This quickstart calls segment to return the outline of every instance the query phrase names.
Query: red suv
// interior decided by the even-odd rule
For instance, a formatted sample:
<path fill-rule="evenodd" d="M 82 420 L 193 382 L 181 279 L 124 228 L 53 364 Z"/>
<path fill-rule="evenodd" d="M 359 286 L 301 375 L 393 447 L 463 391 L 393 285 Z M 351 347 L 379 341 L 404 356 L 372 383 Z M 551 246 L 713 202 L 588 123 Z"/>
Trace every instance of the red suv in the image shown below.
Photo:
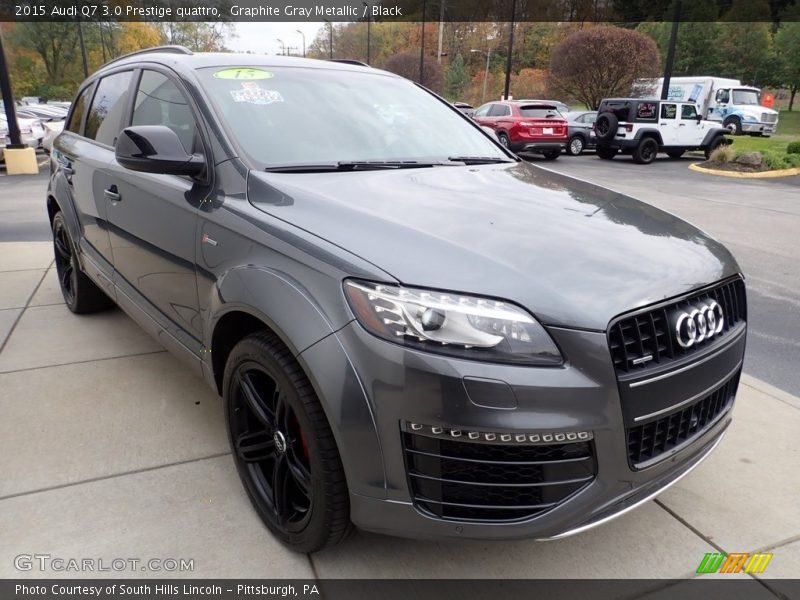
<path fill-rule="evenodd" d="M 500 142 L 514 152 L 541 153 L 548 160 L 556 159 L 568 142 L 568 124 L 553 104 L 506 101 L 498 101 L 485 104 L 475 111 L 473 117 L 480 125 L 489 127 L 495 131 Z"/>

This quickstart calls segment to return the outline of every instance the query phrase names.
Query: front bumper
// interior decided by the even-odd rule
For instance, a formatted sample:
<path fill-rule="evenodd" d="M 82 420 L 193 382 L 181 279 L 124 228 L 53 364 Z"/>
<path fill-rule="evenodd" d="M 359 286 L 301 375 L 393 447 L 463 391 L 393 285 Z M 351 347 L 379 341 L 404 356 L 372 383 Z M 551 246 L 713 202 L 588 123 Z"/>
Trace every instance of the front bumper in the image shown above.
<path fill-rule="evenodd" d="M 636 506 L 671 485 L 700 462 L 719 441 L 731 420 L 730 406 L 680 449 L 646 465 L 630 466 L 626 421 L 606 333 L 548 328 L 567 361 L 559 368 L 536 368 L 466 361 L 411 350 L 377 339 L 353 322 L 301 353 L 300 359 L 322 399 L 340 450 L 351 495 L 351 518 L 359 528 L 400 536 L 504 539 L 523 538 L 547 539 L 568 535 L 601 523 Z M 410 423 L 466 432 L 506 432 L 513 437 L 521 433 L 591 432 L 594 466 L 591 478 L 553 506 L 527 519 L 482 521 L 437 516 L 413 496 L 405 441 Z M 693 371 L 691 385 L 704 386 L 708 382 L 698 381 L 720 357 L 739 366 L 744 349 L 743 334 L 736 343 L 727 343 L 709 354 L 703 368 Z M 478 403 L 466 392 L 465 378 L 499 382 L 512 390 L 510 403 L 508 395 Z M 682 402 L 689 391 L 677 384 L 675 402 Z"/>
<path fill-rule="evenodd" d="M 742 130 L 744 133 L 751 134 L 757 133 L 762 135 L 769 136 L 773 134 L 777 127 L 777 123 L 762 123 L 742 122 Z"/>

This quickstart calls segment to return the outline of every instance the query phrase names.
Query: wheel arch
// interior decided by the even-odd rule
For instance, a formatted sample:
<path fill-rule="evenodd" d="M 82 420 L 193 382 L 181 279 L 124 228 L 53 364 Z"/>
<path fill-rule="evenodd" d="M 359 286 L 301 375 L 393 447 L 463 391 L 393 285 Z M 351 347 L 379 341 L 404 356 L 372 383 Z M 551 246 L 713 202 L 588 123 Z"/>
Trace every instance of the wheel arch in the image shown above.
<path fill-rule="evenodd" d="M 637 132 L 635 139 L 639 140 L 643 140 L 647 138 L 653 138 L 657 142 L 659 146 L 663 146 L 663 141 L 660 132 L 654 129 L 642 129 Z"/>

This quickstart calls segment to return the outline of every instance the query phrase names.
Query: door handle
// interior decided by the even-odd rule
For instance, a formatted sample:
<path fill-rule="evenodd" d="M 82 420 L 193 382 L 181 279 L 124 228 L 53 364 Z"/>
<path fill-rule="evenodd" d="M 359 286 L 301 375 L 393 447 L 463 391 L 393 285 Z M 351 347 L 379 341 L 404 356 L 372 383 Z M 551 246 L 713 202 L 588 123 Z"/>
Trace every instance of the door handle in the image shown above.
<path fill-rule="evenodd" d="M 679 126 L 680 127 L 684 127 L 687 126 L 683 123 L 680 123 Z"/>
<path fill-rule="evenodd" d="M 71 165 L 61 164 L 60 167 L 62 171 L 65 175 L 72 175 L 74 174 L 74 170 Z"/>
<path fill-rule="evenodd" d="M 104 195 L 106 199 L 112 202 L 117 202 L 121 201 L 121 196 L 119 193 L 116 185 L 112 185 L 112 186 L 104 190 Z"/>

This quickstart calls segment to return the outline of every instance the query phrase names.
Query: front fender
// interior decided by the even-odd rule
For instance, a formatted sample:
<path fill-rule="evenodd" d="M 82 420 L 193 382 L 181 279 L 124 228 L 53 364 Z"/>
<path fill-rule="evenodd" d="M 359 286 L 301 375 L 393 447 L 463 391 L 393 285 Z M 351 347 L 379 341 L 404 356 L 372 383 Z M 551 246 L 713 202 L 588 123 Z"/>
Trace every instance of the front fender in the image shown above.
<path fill-rule="evenodd" d="M 272 329 L 295 356 L 349 321 L 333 324 L 301 284 L 286 274 L 269 268 L 254 266 L 240 266 L 227 271 L 218 278 L 212 290 L 208 305 L 211 318 L 207 319 L 204 339 L 209 347 L 217 324 L 226 314 L 235 311 L 244 312 L 262 321 Z"/>

